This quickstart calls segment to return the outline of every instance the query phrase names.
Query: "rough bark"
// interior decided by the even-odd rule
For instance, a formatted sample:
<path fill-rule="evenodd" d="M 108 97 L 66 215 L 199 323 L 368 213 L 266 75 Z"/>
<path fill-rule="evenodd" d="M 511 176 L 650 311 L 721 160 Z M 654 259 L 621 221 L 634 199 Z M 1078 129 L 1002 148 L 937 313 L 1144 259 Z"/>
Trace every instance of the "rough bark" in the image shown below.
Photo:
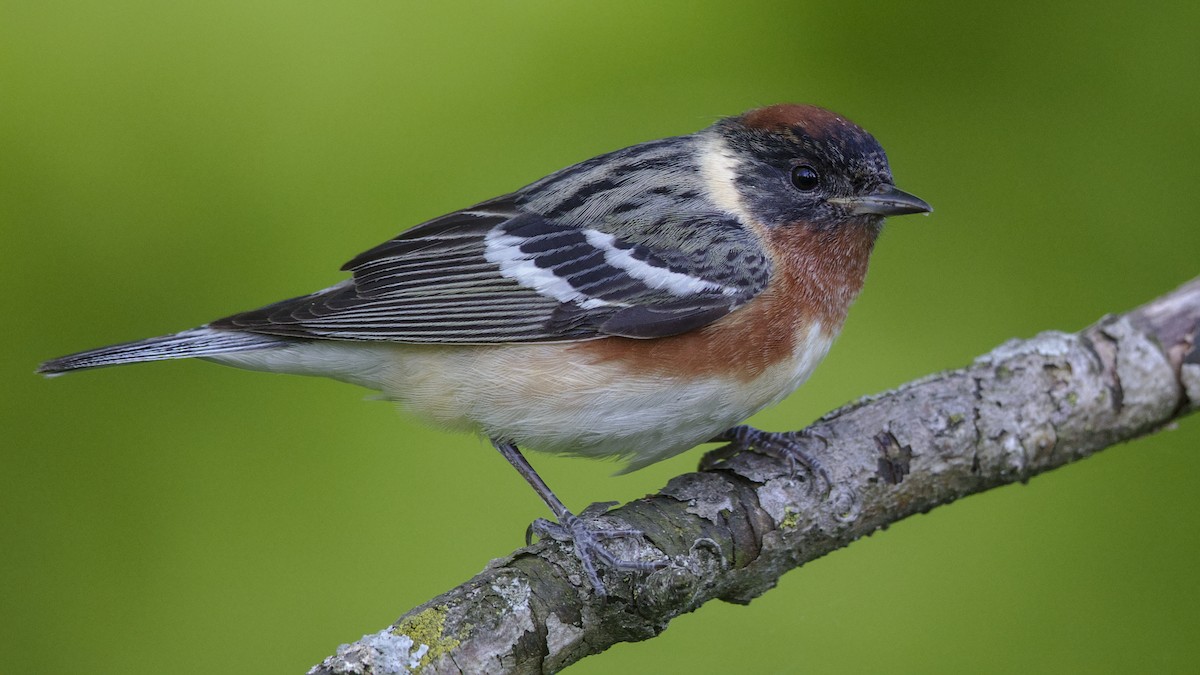
<path fill-rule="evenodd" d="M 644 574 L 604 574 L 610 597 L 597 598 L 569 550 L 557 542 L 541 542 L 493 561 L 480 575 L 408 612 L 389 628 L 340 648 L 310 673 L 550 673 L 619 642 L 653 638 L 675 617 L 715 598 L 744 604 L 774 586 L 781 574 L 901 519 L 989 488 L 1019 481 L 1085 457 L 1114 444 L 1154 432 L 1200 406 L 1200 282 L 1199 278 L 1127 314 L 1107 317 L 1079 333 L 1046 332 L 1028 340 L 1010 340 L 964 368 L 933 375 L 829 413 L 813 425 L 822 463 L 836 487 L 829 492 L 787 463 L 756 454 L 738 455 L 718 469 L 676 476 L 658 493 L 596 517 L 602 527 L 640 529 L 646 538 L 614 540 L 610 548 L 622 558 L 642 560 L 670 559 L 667 568 Z"/>

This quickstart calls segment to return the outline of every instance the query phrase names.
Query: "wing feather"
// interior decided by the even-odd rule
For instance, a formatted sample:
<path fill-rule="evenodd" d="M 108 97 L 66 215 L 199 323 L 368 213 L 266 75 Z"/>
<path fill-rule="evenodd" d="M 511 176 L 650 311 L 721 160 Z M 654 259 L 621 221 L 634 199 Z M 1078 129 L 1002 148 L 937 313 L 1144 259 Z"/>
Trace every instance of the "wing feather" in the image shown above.
<path fill-rule="evenodd" d="M 606 216 L 592 218 L 603 205 L 589 204 L 587 220 L 565 216 L 567 199 L 544 205 L 519 191 L 428 221 L 353 258 L 343 266 L 353 278 L 324 290 L 218 320 L 210 326 L 261 334 L 322 339 L 463 344 L 582 340 L 614 335 L 646 339 L 675 334 L 701 327 L 736 309 L 765 288 L 771 265 L 752 235 L 721 211 L 695 212 L 682 220 L 677 213 L 650 213 L 672 221 L 657 221 L 625 203 L 609 203 Z M 605 165 L 592 160 L 559 173 L 577 175 L 573 180 L 621 186 L 613 193 L 637 194 L 617 180 L 587 178 Z M 647 194 L 663 195 L 662 186 L 646 185 Z M 548 178 L 526 190 L 556 183 Z"/>

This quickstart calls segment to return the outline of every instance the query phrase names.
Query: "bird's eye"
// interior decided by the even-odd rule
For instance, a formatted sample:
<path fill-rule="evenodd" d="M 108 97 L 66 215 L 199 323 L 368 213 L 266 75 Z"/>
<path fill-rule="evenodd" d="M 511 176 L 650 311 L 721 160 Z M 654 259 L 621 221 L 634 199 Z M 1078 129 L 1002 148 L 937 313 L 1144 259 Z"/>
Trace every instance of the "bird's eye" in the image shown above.
<path fill-rule="evenodd" d="M 815 189 L 819 186 L 820 178 L 818 174 L 811 166 L 805 165 L 800 165 L 792 168 L 791 173 L 791 182 L 798 190 L 807 192 Z"/>

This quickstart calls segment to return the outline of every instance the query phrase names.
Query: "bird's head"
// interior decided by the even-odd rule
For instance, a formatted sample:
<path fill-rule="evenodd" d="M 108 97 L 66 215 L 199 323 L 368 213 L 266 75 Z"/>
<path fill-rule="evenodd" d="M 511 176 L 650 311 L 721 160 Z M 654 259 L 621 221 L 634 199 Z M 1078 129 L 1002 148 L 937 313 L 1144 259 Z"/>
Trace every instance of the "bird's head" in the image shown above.
<path fill-rule="evenodd" d="M 856 224 L 878 231 L 885 216 L 929 212 L 933 209 L 924 201 L 895 187 L 885 152 L 873 136 L 857 125 L 831 111 L 809 105 L 781 104 L 753 110 L 739 116 L 723 119 L 704 132 L 706 140 L 701 157 L 710 186 L 724 207 L 769 228 L 804 226 L 820 231 Z"/>

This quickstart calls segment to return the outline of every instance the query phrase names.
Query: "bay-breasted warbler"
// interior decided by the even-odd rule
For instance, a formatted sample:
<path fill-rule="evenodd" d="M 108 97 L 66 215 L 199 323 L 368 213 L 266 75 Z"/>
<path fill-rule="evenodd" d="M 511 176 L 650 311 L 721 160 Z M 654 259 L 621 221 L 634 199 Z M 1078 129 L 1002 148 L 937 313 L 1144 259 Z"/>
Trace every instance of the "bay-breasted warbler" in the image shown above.
<path fill-rule="evenodd" d="M 775 105 L 723 119 L 697 133 L 642 143 L 570 166 L 520 189 L 419 225 L 345 263 L 353 277 L 327 289 L 231 316 L 179 333 L 87 351 L 46 362 L 39 371 L 48 374 L 125 363 L 191 357 L 254 370 L 326 376 L 374 389 L 421 417 L 447 428 L 478 433 L 489 438 L 549 505 L 558 522 L 538 521 L 536 532 L 572 543 L 593 588 L 603 594 L 596 561 L 622 570 L 651 568 L 657 564 L 619 560 L 603 547 L 602 538 L 637 533 L 592 529 L 558 500 L 517 449 L 627 459 L 630 471 L 718 438 L 742 448 L 787 444 L 782 436 L 735 425 L 797 389 L 825 356 L 864 280 L 870 254 L 885 216 L 929 212 L 927 203 L 895 188 L 884 151 L 869 133 L 837 114 L 809 105 Z"/>

